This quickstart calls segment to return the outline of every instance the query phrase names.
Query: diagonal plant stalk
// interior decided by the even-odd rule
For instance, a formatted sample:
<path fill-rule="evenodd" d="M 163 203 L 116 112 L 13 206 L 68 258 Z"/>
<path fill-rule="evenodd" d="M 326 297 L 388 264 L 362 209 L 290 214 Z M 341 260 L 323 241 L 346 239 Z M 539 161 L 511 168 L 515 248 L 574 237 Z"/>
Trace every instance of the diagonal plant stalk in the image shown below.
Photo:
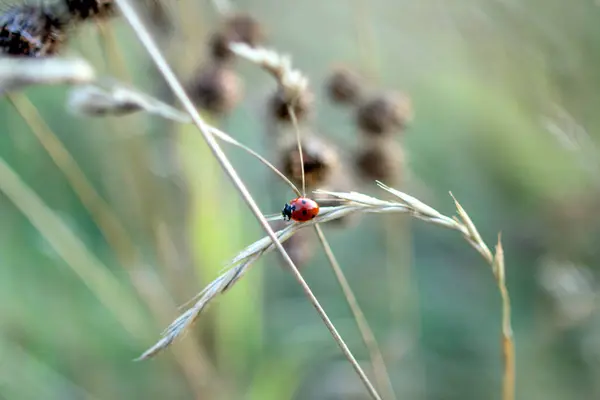
<path fill-rule="evenodd" d="M 275 246 L 282 255 L 284 260 L 289 266 L 294 276 L 302 288 L 311 303 L 317 311 L 326 326 L 346 357 L 356 371 L 372 398 L 377 399 L 381 398 L 351 352 L 304 279 L 285 250 L 249 192 L 228 159 L 211 133 L 208 126 L 201 117 L 169 65 L 131 4 L 129 0 L 115 0 L 128 22 L 146 49 L 173 92 L 190 115 L 194 123 L 202 135 L 213 154 L 257 219 L 272 240 Z"/>

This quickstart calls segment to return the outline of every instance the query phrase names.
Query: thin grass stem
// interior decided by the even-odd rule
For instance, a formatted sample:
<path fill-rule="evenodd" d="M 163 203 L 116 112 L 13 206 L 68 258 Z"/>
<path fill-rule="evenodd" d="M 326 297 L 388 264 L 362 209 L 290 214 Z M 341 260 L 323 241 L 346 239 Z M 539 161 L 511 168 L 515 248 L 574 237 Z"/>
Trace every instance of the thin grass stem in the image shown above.
<path fill-rule="evenodd" d="M 301 140 L 301 136 L 296 115 L 292 105 L 288 104 L 287 106 L 290 117 L 295 130 L 295 134 L 299 153 L 299 157 L 301 168 L 302 190 L 302 196 L 305 197 L 306 195 L 306 190 L 305 173 L 303 155 Z"/>
<path fill-rule="evenodd" d="M 379 390 L 385 394 L 384 398 L 392 400 L 396 398 L 388 371 L 387 370 L 384 359 L 374 334 L 370 327 L 346 278 L 324 234 L 319 224 L 315 224 L 314 228 L 326 254 L 329 262 L 353 315 L 360 332 L 363 341 L 369 352 L 374 374 Z"/>
<path fill-rule="evenodd" d="M 179 81 L 131 4 L 129 0 L 115 0 L 128 22 L 146 49 L 173 92 L 191 117 L 213 154 L 259 222 L 273 242 L 275 246 L 282 255 L 284 260 L 289 266 L 294 276 L 302 288 L 305 294 L 320 316 L 336 342 L 359 376 L 372 398 L 377 399 L 381 398 L 351 352 L 306 282 L 283 247 L 243 182 L 211 133 L 209 127 L 201 117 Z"/>
<path fill-rule="evenodd" d="M 342 289 L 345 298 L 351 310 L 359 330 L 364 343 L 368 350 L 375 377 L 380 391 L 386 393 L 385 399 L 395 400 L 395 396 L 389 375 L 382 355 L 375 337 L 341 268 L 319 224 L 315 224 L 314 228 L 338 282 Z M 300 159 L 302 175 L 303 196 L 306 196 L 305 175 L 301 142 L 301 134 L 294 108 L 288 104 L 288 112 L 291 118 L 292 125 L 294 126 Z"/>

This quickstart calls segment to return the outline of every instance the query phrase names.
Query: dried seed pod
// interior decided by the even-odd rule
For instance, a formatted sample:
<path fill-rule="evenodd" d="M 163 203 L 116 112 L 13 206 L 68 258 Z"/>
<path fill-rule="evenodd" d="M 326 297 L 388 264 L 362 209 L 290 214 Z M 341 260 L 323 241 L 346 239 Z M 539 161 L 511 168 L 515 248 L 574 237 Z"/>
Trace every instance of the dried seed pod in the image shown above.
<path fill-rule="evenodd" d="M 395 141 L 387 139 L 381 140 L 373 140 L 366 143 L 359 149 L 355 156 L 355 166 L 359 176 L 363 179 L 371 182 L 375 180 L 379 180 L 394 185 L 400 184 L 403 173 L 404 161 L 404 152 L 402 147 Z"/>
<path fill-rule="evenodd" d="M 404 129 L 406 125 L 412 118 L 412 110 L 409 98 L 399 93 L 384 93 L 367 100 L 358 107 L 356 114 L 356 122 L 359 128 L 365 133 L 369 135 L 378 136 L 387 134 Z"/>
<path fill-rule="evenodd" d="M 296 119 L 299 121 L 305 120 L 311 111 L 313 100 L 313 94 L 307 91 L 302 93 L 298 96 L 292 99 L 281 87 L 269 98 L 269 107 L 271 114 L 275 120 L 282 122 L 290 123 L 292 120 L 288 107 L 292 106 Z"/>
<path fill-rule="evenodd" d="M 328 182 L 333 173 L 337 169 L 339 162 L 338 155 L 332 147 L 316 137 L 312 137 L 302 139 L 302 151 L 305 175 L 306 186 L 310 188 L 315 188 L 323 185 Z M 295 184 L 299 186 L 302 184 L 302 165 L 300 161 L 300 155 L 295 141 L 282 149 L 281 158 L 282 172 Z"/>
<path fill-rule="evenodd" d="M 253 47 L 258 45 L 264 41 L 265 33 L 260 23 L 253 17 L 245 13 L 237 13 L 227 18 L 222 28 L 210 36 L 209 44 L 210 54 L 215 60 L 224 61 L 232 59 L 234 55 L 229 48 L 229 43 L 234 42 L 241 42 Z"/>
<path fill-rule="evenodd" d="M 188 91 L 191 98 L 197 106 L 205 110 L 214 114 L 224 114 L 230 112 L 238 103 L 241 98 L 242 88 L 242 83 L 236 73 L 225 65 L 221 64 L 210 64 L 200 69 L 189 86 Z"/>
<path fill-rule="evenodd" d="M 355 72 L 348 68 L 344 67 L 338 67 L 333 70 L 326 83 L 326 90 L 329 98 L 332 102 L 340 104 L 355 104 L 360 100 L 362 89 L 362 85 L 360 77 Z"/>
<path fill-rule="evenodd" d="M 65 5 L 67 8 L 69 13 L 73 18 L 81 20 L 98 19 L 102 19 L 109 18 L 116 15 L 117 7 L 113 0 L 63 0 Z"/>
<path fill-rule="evenodd" d="M 40 57 L 54 55 L 60 50 L 61 46 L 66 40 L 65 24 L 49 9 L 27 5 L 21 5 L 10 8 L 0 16 L 0 54 L 5 54 L 13 56 Z"/>

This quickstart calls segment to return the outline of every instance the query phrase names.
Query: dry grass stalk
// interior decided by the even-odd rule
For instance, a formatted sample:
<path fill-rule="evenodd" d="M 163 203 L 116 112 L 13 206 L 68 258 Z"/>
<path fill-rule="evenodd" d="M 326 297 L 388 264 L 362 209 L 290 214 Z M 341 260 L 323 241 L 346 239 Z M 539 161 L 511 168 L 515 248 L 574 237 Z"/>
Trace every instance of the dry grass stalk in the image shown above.
<path fill-rule="evenodd" d="M 0 56 L 0 96 L 7 92 L 18 90 L 26 86 L 42 84 L 48 85 L 53 84 L 78 84 L 91 82 L 96 76 L 94 68 L 86 61 L 79 58 L 45 58 L 41 59 L 29 58 L 13 58 Z"/>
<path fill-rule="evenodd" d="M 359 376 L 372 398 L 380 399 L 379 395 L 360 366 L 306 282 L 281 244 L 277 236 L 262 213 L 246 187 L 211 133 L 209 127 L 201 117 L 186 93 L 181 83 L 176 76 L 138 15 L 128 0 L 115 0 L 123 15 L 138 37 L 172 90 L 190 116 L 205 140 L 211 151 L 257 219 L 270 238 L 273 244 L 283 256 L 284 261 L 288 264 L 293 275 L 301 286 L 308 299 L 316 310 L 338 345 Z M 188 318 L 189 323 L 185 327 L 194 320 Z"/>
<path fill-rule="evenodd" d="M 510 317 L 510 302 L 504 279 L 504 265 L 502 247 L 498 244 L 495 258 L 483 241 L 469 216 L 459 203 L 455 200 L 459 218 L 451 218 L 440 213 L 436 210 L 411 196 L 378 182 L 378 186 L 396 197 L 400 201 L 391 201 L 381 200 L 364 194 L 353 192 L 335 192 L 320 190 L 314 193 L 327 194 L 346 201 L 338 207 L 324 207 L 315 219 L 302 223 L 294 222 L 277 232 L 277 236 L 282 243 L 299 230 L 355 213 L 402 213 L 435 225 L 440 226 L 460 232 L 470 245 L 478 251 L 490 266 L 498 283 L 503 302 L 503 356 L 505 364 L 503 392 L 503 400 L 509 400 L 514 398 L 515 369 L 514 364 L 514 347 Z M 164 333 L 164 338 L 141 357 L 152 356 L 168 346 L 194 322 L 208 303 L 218 295 L 226 291 L 245 274 L 257 259 L 274 248 L 271 237 L 264 237 L 249 246 L 241 252 L 229 263 L 227 271 L 206 287 L 200 294 L 196 304 L 179 317 Z"/>

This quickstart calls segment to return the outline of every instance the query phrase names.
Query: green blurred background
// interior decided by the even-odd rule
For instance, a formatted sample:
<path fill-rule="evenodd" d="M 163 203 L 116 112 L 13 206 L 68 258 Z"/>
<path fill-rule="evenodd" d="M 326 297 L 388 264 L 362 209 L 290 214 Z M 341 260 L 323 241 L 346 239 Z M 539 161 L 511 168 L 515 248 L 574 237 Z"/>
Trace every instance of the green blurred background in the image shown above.
<path fill-rule="evenodd" d="M 17 184 L 5 170 L 0 176 L 0 399 L 364 399 L 365 391 L 297 284 L 274 253 L 263 257 L 237 285 L 208 309 L 187 336 L 152 361 L 132 362 L 178 314 L 178 307 L 209 283 L 241 248 L 265 235 L 194 129 L 142 115 L 90 120 L 69 113 L 65 105 L 67 87 L 36 87 L 24 91 L 43 117 L 124 229 L 107 240 L 97 218 L 105 209 L 94 202 L 90 209 L 8 101 L 0 98 L 0 157 L 18 174 Z M 600 173 L 597 150 L 600 95 L 600 9 L 594 1 L 529 0 L 319 1 L 238 1 L 235 6 L 259 18 L 269 33 L 269 46 L 292 55 L 295 66 L 308 75 L 317 99 L 315 128 L 350 157 L 358 137 L 351 112 L 327 103 L 322 86 L 333 64 L 343 62 L 365 72 L 372 87 L 399 90 L 411 96 L 416 118 L 401 139 L 406 158 L 404 190 L 447 215 L 455 213 L 450 190 L 467 210 L 489 246 L 502 231 L 513 314 L 517 360 L 517 399 L 600 399 L 600 319 L 597 312 L 597 278 L 600 255 Z M 501 390 L 500 298 L 490 269 L 457 233 L 401 217 L 368 215 L 344 228 L 325 227 L 326 233 L 382 348 L 398 399 L 499 399 Z M 181 0 L 164 4 L 177 23 L 172 38 L 154 30 L 173 65 L 186 80 L 204 58 L 206 37 L 220 19 L 208 1 Z M 264 127 L 264 97 L 275 87 L 271 78 L 250 63 L 239 62 L 235 68 L 244 79 L 244 101 L 225 119 L 213 122 L 271 160 L 277 158 Z M 368 356 L 344 299 L 320 247 L 313 245 L 315 254 L 301 271 L 344 338 L 369 373 Z M 126 67 L 114 74 L 163 99 L 172 98 L 124 20 L 116 19 L 109 24 Z M 224 147 L 265 214 L 276 213 L 292 195 L 265 167 L 236 148 Z M 102 75 L 114 72 L 95 25 L 80 28 L 68 50 L 92 61 Z M 359 183 L 352 189 L 387 198 L 374 184 Z M 29 206 L 40 212 L 42 227 L 35 225 L 21 211 Z M 34 191 L 7 195 L 20 181 Z"/>

